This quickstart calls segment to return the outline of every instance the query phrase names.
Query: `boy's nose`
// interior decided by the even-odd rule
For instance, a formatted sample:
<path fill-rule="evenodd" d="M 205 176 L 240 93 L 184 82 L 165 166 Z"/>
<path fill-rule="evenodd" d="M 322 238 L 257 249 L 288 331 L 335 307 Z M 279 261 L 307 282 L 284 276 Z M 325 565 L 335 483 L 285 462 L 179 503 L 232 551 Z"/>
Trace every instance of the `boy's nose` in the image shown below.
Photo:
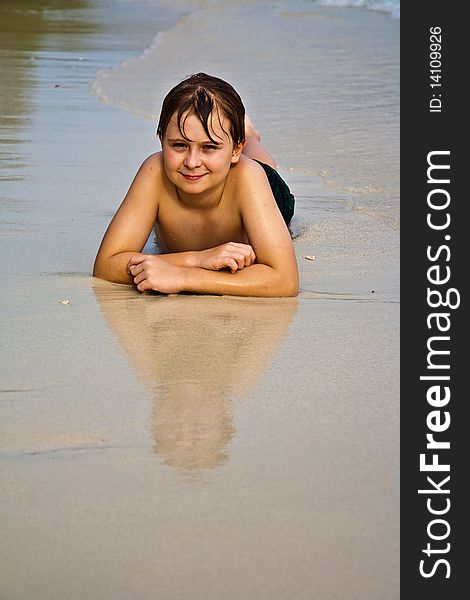
<path fill-rule="evenodd" d="M 187 168 L 192 169 L 196 168 L 201 165 L 200 152 L 196 149 L 191 149 L 186 155 L 184 163 Z"/>

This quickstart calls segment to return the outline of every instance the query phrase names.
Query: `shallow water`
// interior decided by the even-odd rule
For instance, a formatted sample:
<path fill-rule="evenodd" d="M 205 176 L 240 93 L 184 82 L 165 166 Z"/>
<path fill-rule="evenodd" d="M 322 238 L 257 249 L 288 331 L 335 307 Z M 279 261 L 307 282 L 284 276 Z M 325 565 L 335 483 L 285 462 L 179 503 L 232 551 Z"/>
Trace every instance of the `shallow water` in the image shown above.
<path fill-rule="evenodd" d="M 248 112 L 261 132 L 263 141 L 278 162 L 280 170 L 300 199 L 301 209 L 314 208 L 315 196 L 328 194 L 343 201 L 348 208 L 372 214 L 392 227 L 398 227 L 399 215 L 399 22 L 385 14 L 353 8 L 329 8 L 304 0 L 292 0 L 269 3 L 252 0 L 234 4 L 230 2 L 192 2 L 186 13 L 174 27 L 157 35 L 152 46 L 141 55 L 111 69 L 101 70 L 93 85 L 93 91 L 102 100 L 156 121 L 164 94 L 189 73 L 204 71 L 229 80 L 242 96 Z M 302 177 L 311 193 L 298 189 L 293 175 Z M 321 177 L 324 191 L 319 193 L 316 177 Z"/>

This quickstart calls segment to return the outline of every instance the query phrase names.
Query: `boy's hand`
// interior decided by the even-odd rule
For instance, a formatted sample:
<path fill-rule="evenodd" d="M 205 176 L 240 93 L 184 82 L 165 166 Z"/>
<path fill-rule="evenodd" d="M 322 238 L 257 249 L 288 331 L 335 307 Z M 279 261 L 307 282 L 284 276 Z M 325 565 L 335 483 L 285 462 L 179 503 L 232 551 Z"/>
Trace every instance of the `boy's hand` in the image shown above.
<path fill-rule="evenodd" d="M 198 252 L 198 267 L 210 270 L 219 270 L 228 267 L 233 273 L 246 267 L 254 263 L 256 259 L 255 253 L 250 245 L 234 242 L 230 242 L 216 247 Z"/>
<path fill-rule="evenodd" d="M 186 281 L 185 268 L 172 265 L 159 258 L 158 256 L 146 254 L 134 255 L 128 262 L 127 267 L 127 272 L 134 278 L 134 282 L 140 292 L 151 290 L 157 291 L 168 294 L 177 293 L 183 291 Z"/>

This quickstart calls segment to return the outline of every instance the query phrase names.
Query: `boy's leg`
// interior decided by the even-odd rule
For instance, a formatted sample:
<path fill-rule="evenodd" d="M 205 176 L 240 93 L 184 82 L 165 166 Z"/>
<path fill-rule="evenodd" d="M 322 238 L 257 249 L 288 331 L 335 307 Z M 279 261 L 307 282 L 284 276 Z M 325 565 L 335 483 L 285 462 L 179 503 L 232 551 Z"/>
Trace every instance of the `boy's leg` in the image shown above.
<path fill-rule="evenodd" d="M 251 120 L 247 115 L 245 121 L 245 129 L 246 141 L 242 153 L 250 158 L 255 159 L 266 164 L 267 164 L 277 170 L 277 166 L 273 158 L 260 142 L 260 133 L 255 129 Z"/>

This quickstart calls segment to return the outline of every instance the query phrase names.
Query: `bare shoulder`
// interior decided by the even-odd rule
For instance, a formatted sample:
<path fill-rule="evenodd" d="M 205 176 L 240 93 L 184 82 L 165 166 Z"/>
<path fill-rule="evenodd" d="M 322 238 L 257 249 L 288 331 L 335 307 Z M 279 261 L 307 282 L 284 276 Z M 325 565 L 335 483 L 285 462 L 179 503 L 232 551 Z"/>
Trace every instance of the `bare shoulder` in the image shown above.
<path fill-rule="evenodd" d="M 242 155 L 235 168 L 237 170 L 236 175 L 235 187 L 237 199 L 243 214 L 246 210 L 253 212 L 255 209 L 262 210 L 269 208 L 273 210 L 277 210 L 277 206 L 266 174 L 262 166 L 255 161 Z"/>
<path fill-rule="evenodd" d="M 269 186 L 264 170 L 258 162 L 242 154 L 239 161 L 235 167 L 237 184 L 242 186 L 245 185 L 249 185 L 267 183 Z"/>
<path fill-rule="evenodd" d="M 165 179 L 162 155 L 162 152 L 156 152 L 146 158 L 140 166 L 129 190 L 128 194 L 135 196 L 142 203 L 148 203 L 152 204 L 159 201 L 164 194 L 165 186 Z"/>
<path fill-rule="evenodd" d="M 160 151 L 152 154 L 145 159 L 139 169 L 138 174 L 147 177 L 155 177 L 161 174 L 163 170 L 162 152 Z"/>
<path fill-rule="evenodd" d="M 157 152 L 144 159 L 135 176 L 119 210 L 127 212 L 131 211 L 133 218 L 137 210 L 143 210 L 150 213 L 154 213 L 158 208 L 158 204 L 163 186 L 163 178 L 162 174 L 164 171 L 162 161 L 161 152 Z"/>

